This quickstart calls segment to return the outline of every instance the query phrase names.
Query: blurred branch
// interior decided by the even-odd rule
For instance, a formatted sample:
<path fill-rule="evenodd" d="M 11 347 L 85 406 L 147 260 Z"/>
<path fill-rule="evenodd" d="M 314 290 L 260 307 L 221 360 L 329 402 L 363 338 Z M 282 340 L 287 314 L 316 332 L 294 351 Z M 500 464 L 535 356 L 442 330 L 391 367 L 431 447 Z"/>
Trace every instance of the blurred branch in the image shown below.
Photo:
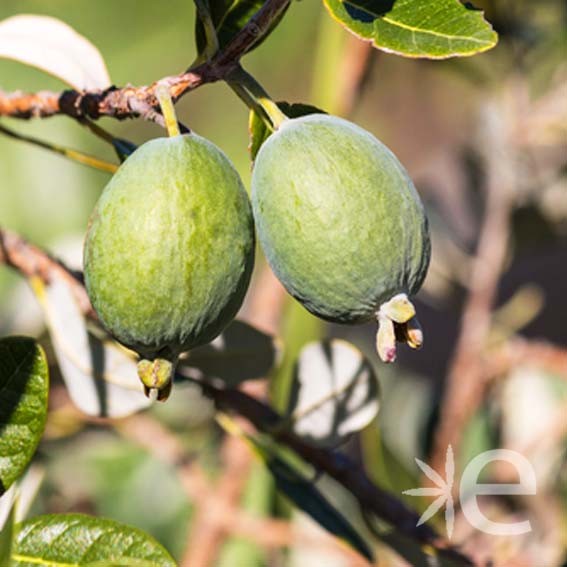
<path fill-rule="evenodd" d="M 528 366 L 532 366 L 540 368 L 551 374 L 567 379 L 567 349 L 542 341 L 533 341 L 517 337 L 507 341 L 501 346 L 492 350 L 486 357 L 484 365 L 484 375 L 489 379 L 505 376 L 513 369 Z"/>
<path fill-rule="evenodd" d="M 512 156 L 507 153 L 508 137 L 504 115 L 508 106 L 493 104 L 485 106 L 479 144 L 482 149 L 486 169 L 485 204 L 485 214 L 481 228 L 477 250 L 471 269 L 469 293 L 464 305 L 460 331 L 453 359 L 448 372 L 438 427 L 436 433 L 432 458 L 432 467 L 438 471 L 444 471 L 447 448 L 450 444 L 456 453 L 466 424 L 480 403 L 484 393 L 482 359 L 492 322 L 492 309 L 508 248 L 510 214 L 513 206 L 514 186 Z"/>
<path fill-rule="evenodd" d="M 442 553 L 461 561 L 468 565 L 473 564 L 452 549 L 433 529 L 426 525 L 417 525 L 420 517 L 394 496 L 374 485 L 361 468 L 344 453 L 319 448 L 308 444 L 288 430 L 282 427 L 284 419 L 267 405 L 242 391 L 229 388 L 222 388 L 207 382 L 199 382 L 205 394 L 215 401 L 218 408 L 235 412 L 249 420 L 258 431 L 271 435 L 273 439 L 294 451 L 318 471 L 328 474 L 348 490 L 359 502 L 362 507 L 393 526 L 402 533 L 424 544 L 429 544 Z"/>
<path fill-rule="evenodd" d="M 161 116 L 157 110 L 159 106 L 156 94 L 157 85 L 166 85 L 175 101 L 188 92 L 205 84 L 221 80 L 237 67 L 242 56 L 282 13 L 287 7 L 291 0 L 266 0 L 261 8 L 223 50 L 218 52 L 208 61 L 179 75 L 166 77 L 148 86 L 117 88 L 113 86 L 107 89 L 80 92 L 73 90 L 67 90 L 60 93 L 44 91 L 32 94 L 19 92 L 9 93 L 0 92 L 0 116 L 10 116 L 16 118 L 44 118 L 61 114 L 80 119 L 88 118 L 95 119 L 105 116 L 122 119 L 140 116 L 151 121 L 161 121 Z"/>
<path fill-rule="evenodd" d="M 68 283 L 83 313 L 93 319 L 97 319 L 83 284 L 82 274 L 71 270 L 60 261 L 56 259 L 43 250 L 31 244 L 18 235 L 0 227 L 0 264 L 4 263 L 18 271 L 27 278 L 38 277 L 48 284 L 52 273 L 56 273 Z"/>

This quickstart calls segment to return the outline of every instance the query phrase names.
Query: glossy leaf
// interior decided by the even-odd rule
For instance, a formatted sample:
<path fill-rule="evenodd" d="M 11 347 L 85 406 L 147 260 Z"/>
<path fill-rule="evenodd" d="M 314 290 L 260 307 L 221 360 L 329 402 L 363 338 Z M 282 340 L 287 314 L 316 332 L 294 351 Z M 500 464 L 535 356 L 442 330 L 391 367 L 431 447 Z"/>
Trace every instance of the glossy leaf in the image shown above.
<path fill-rule="evenodd" d="M 264 0 L 208 0 L 211 17 L 217 33 L 217 37 L 219 45 L 219 49 L 223 49 L 234 37 L 249 21 L 258 11 L 264 5 Z M 199 18 L 196 18 L 195 37 L 198 53 L 202 53 L 205 49 L 206 45 L 205 35 L 203 26 Z M 259 45 L 273 30 L 279 23 L 286 10 L 274 21 L 265 34 L 259 36 L 254 45 L 249 51 Z"/>
<path fill-rule="evenodd" d="M 92 89 L 105 89 L 112 84 L 102 56 L 94 45 L 62 21 L 51 17 L 35 15 L 19 15 L 11 17 L 0 22 L 0 58 L 12 59 L 46 72 L 58 78 L 77 90 Z"/>
<path fill-rule="evenodd" d="M 250 137 L 249 148 L 251 159 L 253 162 L 261 146 L 272 133 L 266 126 L 265 122 L 258 116 L 256 112 L 252 110 L 249 116 L 249 133 Z M 325 113 L 324 111 L 314 106 L 300 103 L 295 103 L 291 104 L 280 100 L 276 105 L 283 111 L 285 115 L 291 118 L 295 118 L 309 114 L 320 113 Z"/>
<path fill-rule="evenodd" d="M 17 532 L 13 550 L 11 566 L 16 567 L 67 565 L 86 567 L 119 565 L 123 567 L 175 567 L 175 562 L 171 556 L 154 538 L 140 530 L 111 520 L 79 514 L 55 514 L 39 516 L 16 526 Z"/>
<path fill-rule="evenodd" d="M 326 7 L 335 20 L 362 39 L 371 41 L 376 48 L 403 56 L 436 59 L 440 59 L 458 56 L 468 56 L 485 51 L 495 46 L 497 42 L 497 35 L 488 22 L 484 20 L 482 12 L 465 5 L 458 0 L 323 0 Z"/>
<path fill-rule="evenodd" d="M 278 345 L 275 339 L 244 322 L 235 320 L 210 344 L 192 350 L 187 358 L 180 361 L 178 369 L 179 373 L 199 378 L 205 376 L 209 378 L 218 378 L 230 385 L 234 386 L 246 380 L 257 379 L 265 376 L 276 364 L 279 353 Z"/>
<path fill-rule="evenodd" d="M 47 362 L 43 350 L 33 339 L 22 337 L 9 337 L 0 340 L 0 493 L 4 493 L 22 474 L 33 456 L 45 427 L 47 412 L 48 388 L 49 384 Z"/>
<path fill-rule="evenodd" d="M 334 339 L 326 341 L 310 343 L 303 348 L 296 364 L 287 414 L 294 432 L 315 444 L 326 446 L 335 446 L 349 435 L 366 427 L 376 416 L 379 406 L 379 393 L 378 382 L 372 366 L 359 349 L 346 341 Z"/>
<path fill-rule="evenodd" d="M 122 417 L 133 413 L 150 405 L 151 401 L 144 396 L 142 385 L 138 378 L 135 357 L 111 341 L 103 342 L 87 331 L 86 322 L 67 283 L 52 273 L 50 284 L 46 286 L 38 280 L 34 280 L 34 290 L 44 310 L 48 328 L 62 375 L 73 402 L 86 414 L 97 416 Z"/>

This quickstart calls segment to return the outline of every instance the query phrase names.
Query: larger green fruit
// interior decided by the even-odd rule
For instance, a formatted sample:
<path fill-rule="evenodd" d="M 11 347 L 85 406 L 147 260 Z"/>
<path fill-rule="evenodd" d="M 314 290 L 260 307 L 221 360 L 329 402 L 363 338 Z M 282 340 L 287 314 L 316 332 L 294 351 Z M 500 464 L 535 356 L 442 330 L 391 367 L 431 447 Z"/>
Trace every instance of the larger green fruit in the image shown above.
<path fill-rule="evenodd" d="M 90 299 L 103 325 L 122 343 L 151 361 L 138 366 L 145 386 L 166 390 L 178 353 L 211 341 L 232 320 L 243 300 L 253 267 L 254 239 L 253 219 L 247 194 L 236 171 L 226 156 L 213 144 L 195 134 L 150 140 L 133 153 L 120 168 L 106 187 L 92 215 L 84 249 L 85 281 Z"/>
<path fill-rule="evenodd" d="M 430 256 L 430 245 L 427 221 L 420 199 L 407 173 L 393 153 L 370 133 L 350 122 L 328 115 L 315 114 L 286 121 L 262 146 L 256 158 L 252 182 L 252 202 L 260 242 L 272 268 L 287 290 L 311 312 L 326 320 L 342 323 L 359 323 L 378 316 L 382 305 L 395 322 L 411 319 L 416 314 L 406 297 L 417 292 L 425 278 Z"/>

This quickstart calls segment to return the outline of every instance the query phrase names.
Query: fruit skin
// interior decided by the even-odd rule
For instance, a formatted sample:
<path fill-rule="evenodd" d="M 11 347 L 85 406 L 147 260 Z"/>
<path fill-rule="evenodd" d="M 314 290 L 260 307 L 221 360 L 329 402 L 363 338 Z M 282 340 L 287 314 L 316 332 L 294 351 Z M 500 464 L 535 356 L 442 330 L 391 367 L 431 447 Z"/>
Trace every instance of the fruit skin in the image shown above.
<path fill-rule="evenodd" d="M 287 121 L 263 144 L 255 160 L 252 182 L 252 203 L 259 239 L 270 265 L 287 290 L 312 313 L 326 320 L 342 323 L 358 323 L 375 317 L 381 304 L 400 293 L 411 295 L 417 292 L 425 278 L 430 256 L 428 225 L 420 199 L 406 171 L 391 151 L 371 134 L 353 123 L 330 115 L 314 114 Z"/>
<path fill-rule="evenodd" d="M 139 147 L 123 164 L 104 190 L 91 218 L 84 249 L 85 281 L 89 297 L 103 325 L 123 344 L 149 359 L 160 357 L 175 361 L 179 353 L 210 341 L 231 321 L 241 305 L 249 283 L 254 260 L 254 226 L 249 200 L 238 174 L 226 156 L 214 144 L 194 134 L 152 140 Z"/>

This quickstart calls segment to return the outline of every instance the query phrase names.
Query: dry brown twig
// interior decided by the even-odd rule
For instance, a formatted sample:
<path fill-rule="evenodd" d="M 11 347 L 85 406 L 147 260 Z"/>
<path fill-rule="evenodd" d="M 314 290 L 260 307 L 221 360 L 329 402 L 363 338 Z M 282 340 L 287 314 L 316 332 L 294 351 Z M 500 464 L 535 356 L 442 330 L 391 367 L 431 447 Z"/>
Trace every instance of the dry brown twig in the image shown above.
<path fill-rule="evenodd" d="M 60 93 L 44 91 L 36 93 L 5 93 L 0 90 L 0 116 L 9 116 L 15 118 L 45 118 L 61 114 L 80 119 L 88 118 L 95 120 L 104 116 L 120 119 L 139 117 L 154 121 L 161 116 L 155 112 L 160 108 L 155 92 L 158 85 L 167 85 L 174 102 L 188 92 L 205 84 L 221 80 L 238 66 L 241 58 L 266 31 L 288 6 L 291 0 L 267 0 L 262 7 L 224 49 L 216 54 L 208 61 L 179 75 L 166 77 L 147 86 L 128 86 L 121 88 L 111 87 L 107 89 L 81 92 L 69 90 Z"/>

